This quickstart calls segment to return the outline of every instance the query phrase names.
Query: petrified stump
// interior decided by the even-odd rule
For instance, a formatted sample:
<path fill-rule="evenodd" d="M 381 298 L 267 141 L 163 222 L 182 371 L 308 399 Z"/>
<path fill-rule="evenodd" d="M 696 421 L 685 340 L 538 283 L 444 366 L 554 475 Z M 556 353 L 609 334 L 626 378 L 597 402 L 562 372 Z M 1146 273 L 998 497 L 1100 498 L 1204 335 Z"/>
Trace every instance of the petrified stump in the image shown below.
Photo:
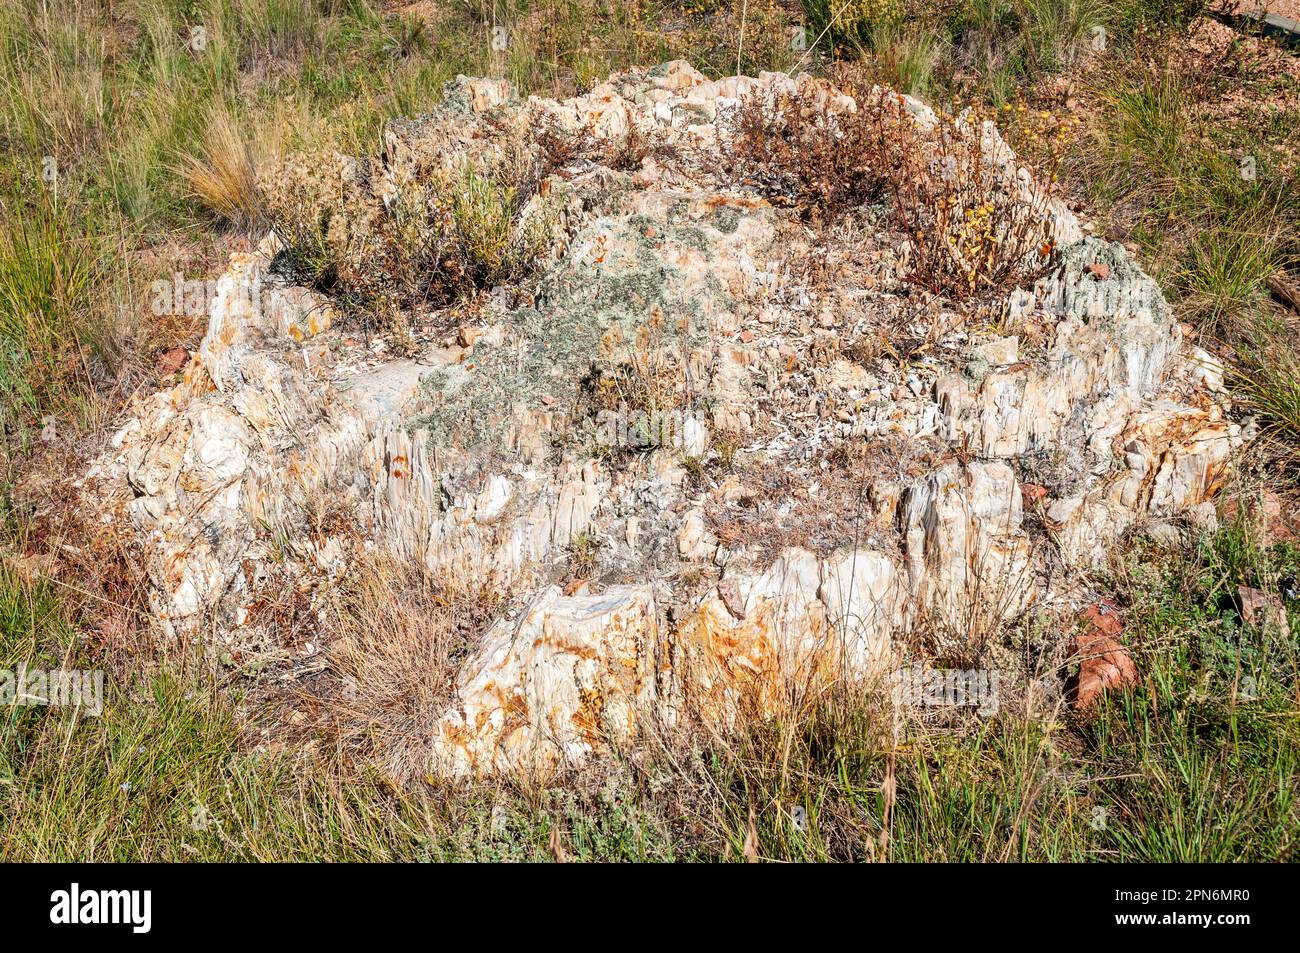
<path fill-rule="evenodd" d="M 422 154 L 471 164 L 508 129 L 541 122 L 610 142 L 635 136 L 659 145 L 631 168 L 579 157 L 543 182 L 536 199 L 558 216 L 560 242 L 519 288 L 497 288 L 469 328 L 416 333 L 407 357 L 391 359 L 345 326 L 328 298 L 277 277 L 278 239 L 233 259 L 218 288 L 205 340 L 180 385 L 141 401 L 84 484 L 102 518 L 129 522 L 144 544 L 158 623 L 170 632 L 216 616 L 218 631 L 238 636 L 270 558 L 291 561 L 307 587 L 326 585 L 367 545 L 422 562 L 457 587 L 506 593 L 508 606 L 458 673 L 454 705 L 428 716 L 437 724 L 431 770 L 450 776 L 570 765 L 644 730 L 699 718 L 721 728 L 782 708 L 799 689 L 891 666 L 896 634 L 923 623 L 958 640 L 1062 594 L 1069 571 L 1093 567 L 1134 523 L 1179 515 L 1207 499 L 1241 435 L 1210 394 L 1222 384 L 1202 357 L 1190 361 L 1158 288 L 1119 247 L 1092 238 L 1060 203 L 1038 196 L 1057 250 L 1044 273 L 1022 288 L 967 308 L 922 291 L 909 277 L 909 240 L 865 209 L 852 230 L 810 230 L 798 212 L 721 178 L 714 162 L 730 112 L 745 97 L 795 89 L 850 111 L 854 101 L 808 77 L 705 79 L 683 62 L 621 76 L 572 101 L 516 100 L 500 81 L 460 80 L 437 115 L 393 125 L 374 181 L 397 183 Z M 1008 189 L 1038 195 L 991 124 L 971 130 Z M 348 510 L 359 532 L 309 533 L 307 516 L 323 497 Z M 601 392 L 601 381 L 638 382 L 655 398 L 630 407 Z M 939 120 L 921 104 L 900 99 L 922 135 Z M 576 548 L 586 553 L 585 586 L 568 579 Z"/>

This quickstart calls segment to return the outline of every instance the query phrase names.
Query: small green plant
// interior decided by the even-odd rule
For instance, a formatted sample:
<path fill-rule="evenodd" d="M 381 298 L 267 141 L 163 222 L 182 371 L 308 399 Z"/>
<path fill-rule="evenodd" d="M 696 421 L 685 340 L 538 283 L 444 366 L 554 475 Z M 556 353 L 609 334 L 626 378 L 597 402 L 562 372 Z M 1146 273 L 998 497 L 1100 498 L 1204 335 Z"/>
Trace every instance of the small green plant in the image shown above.
<path fill-rule="evenodd" d="M 490 285 L 513 270 L 515 253 L 511 246 L 519 194 L 517 187 L 483 176 L 467 166 L 459 181 L 450 190 L 452 220 L 468 261 L 472 263 L 475 272 L 471 280 L 480 285 Z"/>
<path fill-rule="evenodd" d="M 572 577 L 576 579 L 586 579 L 593 575 L 597 567 L 597 556 L 600 542 L 588 532 L 582 532 L 573 535 L 569 544 L 569 567 Z"/>

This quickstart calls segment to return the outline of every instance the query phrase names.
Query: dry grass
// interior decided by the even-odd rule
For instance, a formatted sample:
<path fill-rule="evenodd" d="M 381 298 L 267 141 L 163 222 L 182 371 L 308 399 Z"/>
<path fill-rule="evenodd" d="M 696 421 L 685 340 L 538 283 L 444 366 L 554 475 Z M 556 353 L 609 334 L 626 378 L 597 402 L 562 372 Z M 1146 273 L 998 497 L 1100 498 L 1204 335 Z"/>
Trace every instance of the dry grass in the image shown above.
<path fill-rule="evenodd" d="M 692 398 L 686 356 L 681 345 L 686 329 L 683 319 L 678 319 L 676 334 L 669 331 L 667 315 L 655 304 L 646 320 L 636 327 L 634 339 L 626 350 L 619 326 L 615 325 L 601 342 L 601 373 L 595 385 L 595 400 L 603 409 L 615 411 L 621 409 L 639 411 L 652 415 L 664 413 L 689 405 Z"/>
<path fill-rule="evenodd" d="M 217 103 L 211 112 L 199 154 L 183 153 L 180 157 L 180 173 L 188 184 L 193 197 L 221 223 L 252 233 L 261 227 L 265 219 L 265 210 L 257 182 L 257 170 L 266 149 L 265 142 L 255 142 L 243 132 L 231 111 L 224 103 Z"/>
<path fill-rule="evenodd" d="M 385 556 L 373 555 L 360 561 L 324 599 L 320 635 L 326 670 L 302 680 L 289 693 L 271 699 L 277 732 L 287 725 L 299 724 L 299 741 L 317 748 L 332 763 L 349 770 L 368 763 L 399 782 L 422 777 L 427 770 L 434 720 L 453 698 L 456 672 L 469 651 L 485 616 L 486 606 L 454 592 L 419 567 Z"/>
<path fill-rule="evenodd" d="M 1296 320 L 1269 323 L 1262 322 L 1237 348 L 1241 363 L 1230 366 L 1230 378 L 1235 391 L 1246 399 L 1259 415 L 1264 439 L 1271 456 L 1285 466 L 1280 472 L 1293 474 L 1300 470 L 1300 353 L 1296 346 Z"/>

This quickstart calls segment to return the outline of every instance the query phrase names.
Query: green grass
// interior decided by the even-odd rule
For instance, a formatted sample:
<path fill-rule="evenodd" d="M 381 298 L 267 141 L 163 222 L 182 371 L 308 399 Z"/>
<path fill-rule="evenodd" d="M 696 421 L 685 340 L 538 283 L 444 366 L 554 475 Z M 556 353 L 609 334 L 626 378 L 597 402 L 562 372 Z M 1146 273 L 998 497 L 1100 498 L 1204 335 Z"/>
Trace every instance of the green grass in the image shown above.
<path fill-rule="evenodd" d="M 1297 642 L 1244 624 L 1231 598 L 1240 584 L 1278 591 L 1279 581 L 1300 571 L 1300 549 L 1261 546 L 1245 526 L 1230 526 L 1185 555 L 1156 565 L 1149 553 L 1132 553 L 1128 573 L 1116 584 L 1128 606 L 1126 641 L 1133 647 L 1143 679 L 1132 695 L 1106 700 L 1095 719 L 1078 721 L 1063 711 L 1029 719 L 1009 708 L 990 718 L 962 717 L 941 728 L 916 728 L 894 743 L 882 707 L 868 695 L 840 699 L 801 719 L 758 727 L 742 738 L 625 765 L 607 764 L 579 787 L 538 791 L 501 784 L 422 785 L 399 792 L 355 765 L 347 768 L 322 755 L 290 755 L 261 748 L 240 726 L 231 694 L 212 691 L 204 677 L 109 673 L 106 708 L 98 718 L 50 708 L 11 707 L 0 732 L 0 856 L 8 860 L 550 860 L 553 827 L 568 860 L 742 860 L 753 823 L 750 851 L 760 859 L 933 861 L 1166 861 L 1285 860 L 1294 857 L 1300 821 L 1300 707 L 1296 706 Z M 94 665 L 78 654 L 77 630 L 53 589 L 0 572 L 0 660 L 5 668 Z M 1293 632 L 1300 622 L 1294 599 L 1289 605 Z"/>
<path fill-rule="evenodd" d="M 1176 187 L 1186 166 L 1188 104 L 1180 76 L 1172 72 L 1150 75 L 1133 76 L 1122 70 L 1112 70 L 1103 73 L 1091 90 L 1104 104 L 1095 143 L 1103 174 L 1097 185 L 1113 194 L 1130 194 L 1139 190 L 1160 195 Z"/>
<path fill-rule="evenodd" d="M 43 188 L 16 190 L 0 197 L 4 223 L 0 228 L 0 398 L 9 421 L 25 413 L 34 417 L 47 410 L 75 410 L 77 388 L 71 386 L 90 361 L 106 362 L 115 351 L 111 322 L 99 311 L 111 274 L 103 237 L 84 228 L 80 219 L 96 212 L 76 196 L 57 197 Z"/>
<path fill-rule="evenodd" d="M 1238 362 L 1229 368 L 1234 391 L 1247 399 L 1260 416 L 1265 438 L 1271 441 L 1292 474 L 1300 460 L 1300 351 L 1296 346 L 1293 332 L 1270 322 L 1261 322 L 1237 348 Z"/>

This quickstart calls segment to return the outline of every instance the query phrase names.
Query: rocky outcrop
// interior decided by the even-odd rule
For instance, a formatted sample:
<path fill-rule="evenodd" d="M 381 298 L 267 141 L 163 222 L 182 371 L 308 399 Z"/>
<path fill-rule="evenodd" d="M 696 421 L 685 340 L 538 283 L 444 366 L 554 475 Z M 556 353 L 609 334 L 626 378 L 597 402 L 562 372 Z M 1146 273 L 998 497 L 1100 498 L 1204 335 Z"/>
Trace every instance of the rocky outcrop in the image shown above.
<path fill-rule="evenodd" d="M 435 733 L 430 769 L 447 776 L 560 769 L 646 733 L 701 720 L 719 729 L 779 711 L 836 679 L 866 677 L 894 664 L 897 635 L 923 623 L 961 636 L 977 617 L 996 624 L 1061 595 L 1048 570 L 1086 572 L 1135 523 L 1180 515 L 1209 497 L 1243 434 L 1193 362 L 1156 286 L 1119 247 L 1096 240 L 1059 202 L 1039 196 L 1062 252 L 1048 275 L 974 312 L 924 293 L 907 280 L 907 241 L 871 208 L 831 236 L 813 237 L 795 213 L 731 185 L 712 161 L 741 97 L 797 88 L 851 111 L 855 102 L 817 80 L 772 74 L 710 81 L 682 62 L 612 79 L 573 101 L 518 100 L 501 81 L 458 80 L 438 114 L 389 128 L 382 177 L 396 194 L 424 163 L 475 163 L 508 133 L 546 123 L 617 143 L 634 131 L 651 144 L 630 168 L 580 156 L 545 179 L 528 212 L 560 223 L 554 251 L 521 286 L 495 289 L 469 329 L 415 328 L 406 357 L 388 357 L 393 343 L 342 329 L 330 301 L 279 276 L 277 238 L 233 259 L 219 286 L 206 338 L 181 384 L 142 400 L 82 484 L 99 518 L 129 524 L 143 544 L 158 623 L 170 633 L 212 617 L 228 639 L 239 638 L 270 563 L 293 565 L 307 586 L 326 586 L 361 549 L 378 546 L 427 566 L 456 590 L 503 593 L 505 606 L 459 671 L 450 708 L 428 714 Z M 990 124 L 976 131 L 1009 188 L 1034 197 L 1037 187 Z M 920 103 L 904 101 L 922 131 L 938 120 Z M 348 515 L 343 524 L 318 518 L 323 506 Z"/>

